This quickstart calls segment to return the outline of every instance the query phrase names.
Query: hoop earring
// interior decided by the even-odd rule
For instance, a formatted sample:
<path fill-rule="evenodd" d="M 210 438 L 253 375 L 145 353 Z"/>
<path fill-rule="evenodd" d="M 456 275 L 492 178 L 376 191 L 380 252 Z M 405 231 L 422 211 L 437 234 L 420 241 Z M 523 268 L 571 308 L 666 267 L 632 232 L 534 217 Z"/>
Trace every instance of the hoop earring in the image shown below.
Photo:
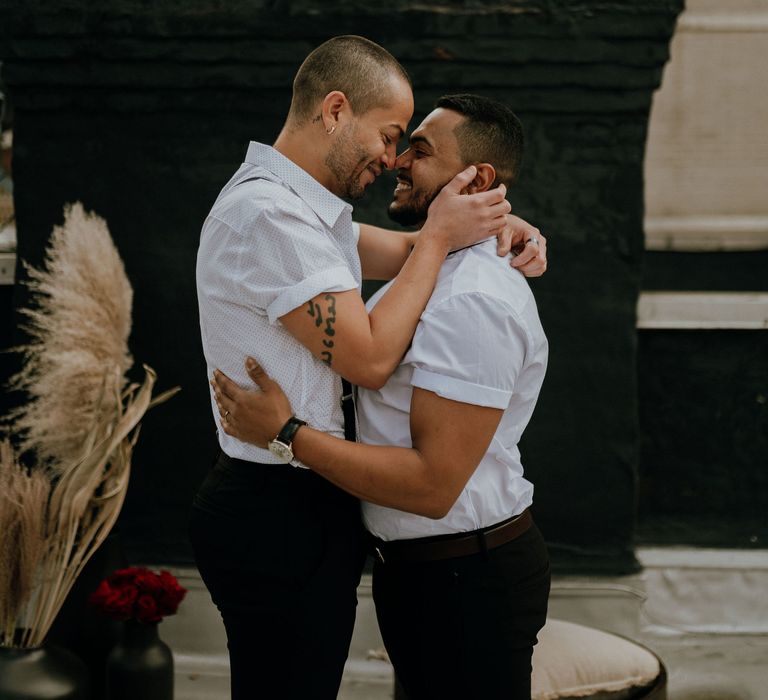
<path fill-rule="evenodd" d="M 333 134 L 335 130 L 336 126 L 334 124 L 331 128 L 326 130 L 326 133 L 329 135 Z"/>

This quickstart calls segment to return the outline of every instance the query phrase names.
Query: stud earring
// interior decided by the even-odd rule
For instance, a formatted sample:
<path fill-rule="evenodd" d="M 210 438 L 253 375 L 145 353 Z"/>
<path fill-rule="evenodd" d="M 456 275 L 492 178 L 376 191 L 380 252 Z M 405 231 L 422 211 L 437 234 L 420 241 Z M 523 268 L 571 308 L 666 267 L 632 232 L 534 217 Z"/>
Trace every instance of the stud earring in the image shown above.
<path fill-rule="evenodd" d="M 331 128 L 326 130 L 326 133 L 329 135 L 333 134 L 335 130 L 336 126 L 334 124 Z"/>

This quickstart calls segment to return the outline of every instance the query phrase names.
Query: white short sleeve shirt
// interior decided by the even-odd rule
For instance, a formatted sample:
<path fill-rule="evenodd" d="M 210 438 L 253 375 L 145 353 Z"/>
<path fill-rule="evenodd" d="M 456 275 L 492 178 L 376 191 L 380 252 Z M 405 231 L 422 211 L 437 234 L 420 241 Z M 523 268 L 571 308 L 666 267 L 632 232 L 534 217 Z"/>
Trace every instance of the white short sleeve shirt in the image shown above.
<path fill-rule="evenodd" d="M 367 528 L 383 540 L 406 539 L 467 531 L 487 527 L 521 512 L 532 503 L 533 485 L 524 478 L 518 443 L 533 411 L 545 374 L 548 352 L 547 341 L 539 319 L 535 301 L 523 275 L 509 268 L 508 259 L 497 257 L 495 238 L 451 254 L 442 267 L 434 291 L 418 325 L 412 344 L 398 368 L 381 390 L 358 389 L 359 432 L 362 443 L 411 447 L 410 424 L 410 403 L 414 386 L 452 400 L 504 410 L 501 422 L 483 458 L 446 518 L 435 520 L 364 502 L 363 513 Z M 368 302 L 371 309 L 386 290 L 386 285 Z"/>
<path fill-rule="evenodd" d="M 244 359 L 251 354 L 283 388 L 297 414 L 319 429 L 343 438 L 343 415 L 340 407 L 341 379 L 284 329 L 278 319 L 323 291 L 338 292 L 361 288 L 361 269 L 357 249 L 359 230 L 351 220 L 352 207 L 326 189 L 303 170 L 269 146 L 251 142 L 244 163 L 220 193 L 203 225 L 197 261 L 197 285 L 202 341 L 209 378 L 217 367 L 243 387 L 254 388 L 244 369 Z M 263 463 L 279 463 L 269 451 L 238 440 L 218 430 L 221 449 L 231 457 Z M 211 407 L 218 427 L 220 418 L 211 394 Z"/>

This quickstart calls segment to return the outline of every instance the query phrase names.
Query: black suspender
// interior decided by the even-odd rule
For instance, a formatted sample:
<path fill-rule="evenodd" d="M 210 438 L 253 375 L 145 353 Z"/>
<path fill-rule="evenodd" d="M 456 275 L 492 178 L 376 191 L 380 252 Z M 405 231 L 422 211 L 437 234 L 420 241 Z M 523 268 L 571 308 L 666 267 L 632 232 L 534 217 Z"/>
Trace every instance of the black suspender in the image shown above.
<path fill-rule="evenodd" d="M 341 407 L 343 412 L 345 439 L 351 441 L 355 442 L 357 435 L 356 417 L 353 388 L 350 382 L 342 377 L 342 388 Z"/>

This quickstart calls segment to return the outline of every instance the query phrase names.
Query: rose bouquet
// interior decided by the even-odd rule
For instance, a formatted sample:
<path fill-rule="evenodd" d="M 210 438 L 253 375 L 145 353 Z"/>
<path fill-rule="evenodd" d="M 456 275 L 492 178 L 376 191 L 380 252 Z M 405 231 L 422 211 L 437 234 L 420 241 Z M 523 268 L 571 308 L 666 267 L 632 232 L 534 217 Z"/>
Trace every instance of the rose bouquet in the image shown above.
<path fill-rule="evenodd" d="M 158 622 L 167 616 L 175 614 L 187 591 L 182 587 L 171 573 L 164 571 L 157 573 L 143 567 L 130 567 L 115 571 L 112 575 L 102 580 L 97 589 L 89 597 L 89 603 L 106 616 L 120 621 L 133 620 L 146 624 Z"/>

